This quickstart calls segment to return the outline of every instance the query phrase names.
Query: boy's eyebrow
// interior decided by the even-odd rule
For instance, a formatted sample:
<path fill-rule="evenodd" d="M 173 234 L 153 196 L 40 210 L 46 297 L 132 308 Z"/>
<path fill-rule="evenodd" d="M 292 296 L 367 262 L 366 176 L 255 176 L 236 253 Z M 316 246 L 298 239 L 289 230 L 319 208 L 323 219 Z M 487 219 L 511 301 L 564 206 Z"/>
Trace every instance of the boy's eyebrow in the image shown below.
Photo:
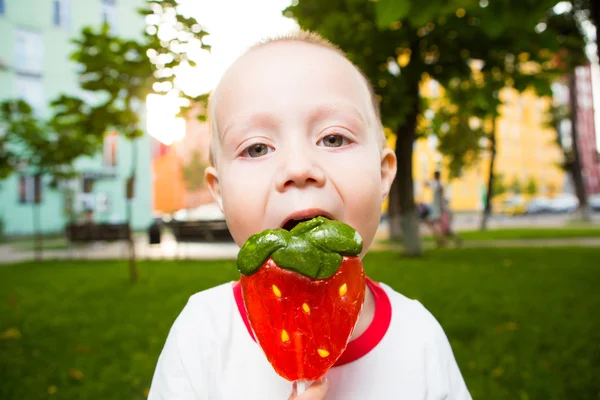
<path fill-rule="evenodd" d="M 365 118 L 356 107 L 350 104 L 335 103 L 318 104 L 311 113 L 310 118 L 310 122 L 313 123 L 320 120 L 332 115 L 337 114 L 344 114 L 353 116 L 356 120 L 366 126 L 366 122 Z"/>
<path fill-rule="evenodd" d="M 352 116 L 356 122 L 366 125 L 366 120 L 356 107 L 350 104 L 338 103 L 324 103 L 316 106 L 309 112 L 309 122 L 311 124 L 335 114 L 343 114 Z M 230 120 L 222 131 L 221 139 L 224 139 L 228 131 L 237 125 L 248 126 L 258 126 L 275 127 L 280 124 L 280 119 L 268 112 L 262 112 L 249 115 L 244 115 L 235 117 Z"/>
<path fill-rule="evenodd" d="M 272 127 L 279 125 L 279 119 L 272 114 L 267 112 L 263 112 L 249 115 L 244 115 L 235 117 L 230 121 L 226 125 L 222 132 L 221 139 L 225 137 L 228 131 L 237 125 L 242 125 L 251 126 L 258 125 Z"/>

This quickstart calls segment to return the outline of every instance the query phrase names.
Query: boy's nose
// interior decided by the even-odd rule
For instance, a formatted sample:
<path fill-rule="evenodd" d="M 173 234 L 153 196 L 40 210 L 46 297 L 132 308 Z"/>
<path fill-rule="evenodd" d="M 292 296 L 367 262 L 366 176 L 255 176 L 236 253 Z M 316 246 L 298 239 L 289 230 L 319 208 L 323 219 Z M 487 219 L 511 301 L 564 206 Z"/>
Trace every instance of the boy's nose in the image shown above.
<path fill-rule="evenodd" d="M 278 175 L 276 181 L 277 190 L 282 192 L 292 187 L 296 187 L 301 188 L 307 186 L 313 186 L 320 187 L 324 185 L 325 181 L 325 175 L 321 168 L 307 158 L 297 152 L 289 157 L 287 157 L 283 162 L 283 164 L 277 173 Z"/>

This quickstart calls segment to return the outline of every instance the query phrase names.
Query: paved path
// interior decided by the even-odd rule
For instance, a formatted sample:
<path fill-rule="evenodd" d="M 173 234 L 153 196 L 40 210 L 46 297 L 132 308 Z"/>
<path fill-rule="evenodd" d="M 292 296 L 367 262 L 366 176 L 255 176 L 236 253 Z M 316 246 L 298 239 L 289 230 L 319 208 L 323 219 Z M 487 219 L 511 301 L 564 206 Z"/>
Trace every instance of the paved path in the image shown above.
<path fill-rule="evenodd" d="M 238 247 L 233 243 L 195 243 L 177 244 L 172 237 L 167 236 L 159 245 L 149 246 L 145 240 L 139 239 L 136 245 L 138 259 L 149 260 L 166 260 L 185 259 L 208 260 L 224 259 L 235 260 L 238 252 Z M 597 247 L 600 251 L 600 237 L 588 237 L 586 238 L 541 239 L 487 240 L 468 240 L 464 242 L 462 247 L 467 248 L 512 247 Z M 113 243 L 111 244 L 101 244 L 65 250 L 45 250 L 43 254 L 44 260 L 88 260 L 111 259 L 127 259 L 127 243 Z M 34 260 L 34 251 L 16 251 L 9 245 L 0 245 L 0 264 L 6 264 Z M 403 245 L 392 243 L 384 243 L 380 241 L 371 246 L 373 250 L 401 250 Z M 435 243 L 431 241 L 424 241 L 425 249 L 435 247 Z"/>
<path fill-rule="evenodd" d="M 189 243 L 177 244 L 172 235 L 164 234 L 160 245 L 149 245 L 147 239 L 143 237 L 136 240 L 136 254 L 139 259 L 207 259 L 213 260 L 218 259 L 236 259 L 239 248 L 233 243 Z M 128 255 L 128 247 L 126 241 L 116 243 L 100 243 L 82 246 L 74 246 L 68 249 L 43 250 L 43 260 L 83 260 L 106 259 L 126 259 Z M 0 264 L 12 263 L 33 260 L 35 256 L 34 251 L 20 251 L 9 245 L 0 245 Z"/>

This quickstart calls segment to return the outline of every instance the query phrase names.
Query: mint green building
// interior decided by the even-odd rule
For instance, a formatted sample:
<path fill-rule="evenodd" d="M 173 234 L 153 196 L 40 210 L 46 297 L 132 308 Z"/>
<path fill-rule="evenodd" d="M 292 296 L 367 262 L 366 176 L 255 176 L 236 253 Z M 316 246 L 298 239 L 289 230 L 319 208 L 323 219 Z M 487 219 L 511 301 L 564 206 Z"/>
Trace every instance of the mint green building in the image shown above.
<path fill-rule="evenodd" d="M 21 98 L 28 101 L 42 117 L 48 115 L 47 104 L 63 92 L 85 97 L 77 85 L 76 64 L 69 60 L 74 48 L 71 39 L 78 35 L 84 26 L 98 27 L 106 21 L 117 34 L 127 37 L 138 37 L 144 29 L 145 21 L 135 10 L 143 4 L 143 0 L 0 0 L 0 100 L 11 98 Z M 60 189 L 51 189 L 47 178 L 36 179 L 18 171 L 0 183 L 0 215 L 6 235 L 25 235 L 33 233 L 33 202 L 36 191 L 41 194 L 41 229 L 46 233 L 63 231 L 70 209 L 78 215 L 89 209 L 93 212 L 93 219 L 98 222 L 124 222 L 126 217 L 126 181 L 132 166 L 130 158 L 132 144 L 121 136 L 112 133 L 106 135 L 103 152 L 92 158 L 77 159 L 76 167 L 82 176 Z M 134 229 L 145 229 L 152 221 L 152 198 L 151 145 L 150 138 L 147 134 L 135 141 L 137 148 L 137 175 L 133 205 L 132 225 Z M 71 196 L 64 195 L 66 188 L 70 189 Z"/>

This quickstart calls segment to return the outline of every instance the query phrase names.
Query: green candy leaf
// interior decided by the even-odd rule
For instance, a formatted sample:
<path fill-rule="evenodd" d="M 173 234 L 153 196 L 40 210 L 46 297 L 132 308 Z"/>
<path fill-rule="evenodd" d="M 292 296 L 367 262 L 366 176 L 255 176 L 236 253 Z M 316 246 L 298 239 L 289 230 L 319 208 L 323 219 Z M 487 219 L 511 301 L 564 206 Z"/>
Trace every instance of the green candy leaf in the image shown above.
<path fill-rule="evenodd" d="M 290 233 L 282 229 L 276 229 L 274 230 L 267 230 L 255 235 L 251 236 L 240 250 L 237 259 L 238 270 L 243 274 L 248 276 L 256 272 L 259 268 L 270 256 L 276 250 L 286 247 L 290 239 Z"/>
<path fill-rule="evenodd" d="M 333 275 L 340 267 L 342 260 L 342 256 L 358 256 L 362 250 L 362 238 L 353 228 L 339 221 L 332 221 L 322 217 L 317 217 L 299 224 L 289 232 L 282 229 L 266 230 L 250 237 L 239 252 L 238 259 L 238 268 L 241 273 L 248 276 L 258 271 L 258 270 L 270 256 L 281 267 L 315 279 L 324 279 Z"/>

